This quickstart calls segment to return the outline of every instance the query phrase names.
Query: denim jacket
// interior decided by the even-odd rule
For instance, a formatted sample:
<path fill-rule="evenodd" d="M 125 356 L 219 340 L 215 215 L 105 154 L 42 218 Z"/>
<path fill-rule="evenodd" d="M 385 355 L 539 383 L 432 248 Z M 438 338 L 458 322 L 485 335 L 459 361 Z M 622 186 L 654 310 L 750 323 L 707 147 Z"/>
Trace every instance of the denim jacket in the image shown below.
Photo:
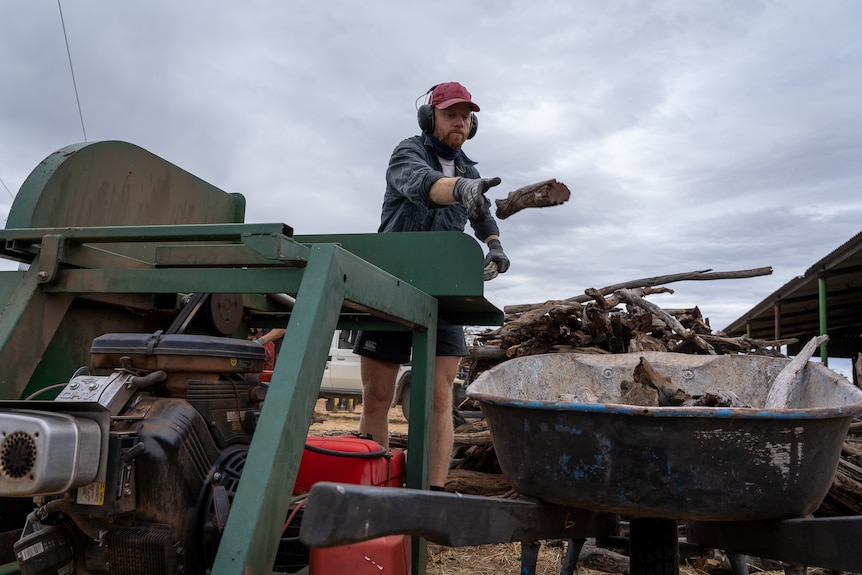
<path fill-rule="evenodd" d="M 431 187 L 436 181 L 444 177 L 441 166 L 430 145 L 426 143 L 426 136 L 422 134 L 403 140 L 393 151 L 386 174 L 386 190 L 383 203 L 379 232 L 428 231 L 464 231 L 468 220 L 467 212 L 460 204 L 438 205 L 432 202 L 429 195 Z M 485 202 L 486 219 L 482 222 L 470 222 L 476 237 L 483 242 L 490 235 L 499 234 L 499 228 L 490 211 L 491 203 L 486 197 Z M 468 178 L 480 178 L 479 172 L 475 167 L 476 162 L 471 160 L 462 152 L 455 161 L 456 175 Z"/>

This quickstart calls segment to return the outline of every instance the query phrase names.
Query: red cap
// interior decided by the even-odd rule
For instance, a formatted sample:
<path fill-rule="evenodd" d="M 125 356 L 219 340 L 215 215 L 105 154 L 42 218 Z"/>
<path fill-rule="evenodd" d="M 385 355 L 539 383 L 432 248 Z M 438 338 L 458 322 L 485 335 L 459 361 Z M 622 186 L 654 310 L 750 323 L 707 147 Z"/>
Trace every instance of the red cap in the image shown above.
<path fill-rule="evenodd" d="M 429 103 L 436 108 L 443 109 L 447 108 L 455 104 L 464 102 L 469 104 L 473 112 L 480 112 L 480 107 L 471 100 L 471 94 L 460 84 L 456 82 L 448 82 L 437 85 L 432 91 Z"/>

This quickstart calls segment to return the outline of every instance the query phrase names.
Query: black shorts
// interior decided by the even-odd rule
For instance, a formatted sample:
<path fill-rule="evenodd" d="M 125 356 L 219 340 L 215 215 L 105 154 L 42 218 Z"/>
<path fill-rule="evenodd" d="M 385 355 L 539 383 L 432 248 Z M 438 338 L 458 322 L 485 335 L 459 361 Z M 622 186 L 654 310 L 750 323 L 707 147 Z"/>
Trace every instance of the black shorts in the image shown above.
<path fill-rule="evenodd" d="M 396 364 L 407 364 L 411 361 L 412 339 L 412 331 L 373 331 L 361 330 L 358 335 L 353 352 L 359 355 Z M 444 325 L 437 327 L 436 356 L 453 356 L 462 357 L 468 355 L 465 337 L 461 326 Z"/>

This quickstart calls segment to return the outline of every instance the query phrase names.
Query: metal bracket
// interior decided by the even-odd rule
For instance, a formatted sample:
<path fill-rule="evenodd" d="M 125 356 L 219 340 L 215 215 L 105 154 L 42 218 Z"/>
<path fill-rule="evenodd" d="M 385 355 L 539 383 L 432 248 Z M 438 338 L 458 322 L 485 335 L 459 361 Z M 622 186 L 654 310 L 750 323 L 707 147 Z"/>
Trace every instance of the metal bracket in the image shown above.
<path fill-rule="evenodd" d="M 37 283 L 42 284 L 49 284 L 56 282 L 59 263 L 62 258 L 63 247 L 66 239 L 61 235 L 50 234 L 42 237 L 40 253 L 37 266 Z"/>

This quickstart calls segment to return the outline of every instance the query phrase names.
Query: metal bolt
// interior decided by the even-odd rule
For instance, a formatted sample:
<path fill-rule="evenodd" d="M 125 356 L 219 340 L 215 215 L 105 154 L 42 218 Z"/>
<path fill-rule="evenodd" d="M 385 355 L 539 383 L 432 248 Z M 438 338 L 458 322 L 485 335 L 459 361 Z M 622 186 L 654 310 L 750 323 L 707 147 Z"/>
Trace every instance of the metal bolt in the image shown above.
<path fill-rule="evenodd" d="M 37 279 L 40 281 L 46 281 L 48 278 L 48 273 L 45 271 L 39 271 L 37 274 Z"/>

